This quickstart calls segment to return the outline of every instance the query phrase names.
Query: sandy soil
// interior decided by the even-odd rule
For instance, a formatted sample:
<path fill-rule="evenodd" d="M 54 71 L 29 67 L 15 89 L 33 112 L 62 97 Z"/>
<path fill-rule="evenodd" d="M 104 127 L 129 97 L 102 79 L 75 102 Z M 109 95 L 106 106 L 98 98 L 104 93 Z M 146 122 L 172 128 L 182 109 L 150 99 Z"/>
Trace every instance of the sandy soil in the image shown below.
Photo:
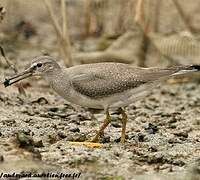
<path fill-rule="evenodd" d="M 127 129 L 127 141 L 123 146 L 119 142 L 121 131 L 121 123 L 119 115 L 115 112 L 111 112 L 113 120 L 110 126 L 106 130 L 104 136 L 100 142 L 104 145 L 100 148 L 90 148 L 83 146 L 76 146 L 69 143 L 71 141 L 83 141 L 91 139 L 103 121 L 104 115 L 102 111 L 96 111 L 80 107 L 70 104 L 53 92 L 43 80 L 37 79 L 31 79 L 24 81 L 26 88 L 27 98 L 18 94 L 17 87 L 14 86 L 6 88 L 0 83 L 0 178 L 2 172 L 6 173 L 43 173 L 69 173 L 77 179 L 81 172 L 79 179 L 118 180 L 124 180 L 128 179 L 137 180 L 200 180 L 200 85 L 199 74 L 196 78 L 190 77 L 186 82 L 165 82 L 159 87 L 153 90 L 151 94 L 146 98 L 131 105 L 126 108 L 129 119 Z M 58 48 L 55 33 L 51 25 L 44 21 L 41 25 L 38 21 L 38 27 L 36 23 L 37 36 L 27 40 L 24 37 L 16 39 L 16 33 L 11 38 L 11 33 L 6 34 L 3 44 L 7 54 L 13 61 L 19 69 L 23 69 L 31 58 L 44 52 L 50 52 L 51 56 L 58 57 Z M 4 76 L 9 76 L 12 72 L 1 58 L 0 63 L 0 81 L 4 81 Z M 74 42 L 75 49 L 92 49 L 87 46 L 79 48 L 81 45 L 76 42 Z M 94 48 L 94 41 L 87 43 Z M 22 39 L 25 41 L 17 42 Z M 192 3 L 196 7 L 196 3 Z"/>
<path fill-rule="evenodd" d="M 1 171 L 6 172 L 20 172 L 24 171 L 33 172 L 46 172 L 81 173 L 80 179 L 146 179 L 150 177 L 142 174 L 151 174 L 153 179 L 176 179 L 189 179 L 200 178 L 199 172 L 200 138 L 200 87 L 200 82 L 192 79 L 184 83 L 164 83 L 156 89 L 145 99 L 127 107 L 129 120 L 127 130 L 127 141 L 124 146 L 119 143 L 121 128 L 120 118 L 116 112 L 112 112 L 113 120 L 101 141 L 104 147 L 99 148 L 92 148 L 70 145 L 68 141 L 84 141 L 91 138 L 102 122 L 104 117 L 103 112 L 97 112 L 72 105 L 67 102 L 54 93 L 42 80 L 32 79 L 26 89 L 28 98 L 19 95 L 16 87 L 4 88 L 1 84 L 0 89 L 0 152 L 1 159 L 0 166 Z"/>

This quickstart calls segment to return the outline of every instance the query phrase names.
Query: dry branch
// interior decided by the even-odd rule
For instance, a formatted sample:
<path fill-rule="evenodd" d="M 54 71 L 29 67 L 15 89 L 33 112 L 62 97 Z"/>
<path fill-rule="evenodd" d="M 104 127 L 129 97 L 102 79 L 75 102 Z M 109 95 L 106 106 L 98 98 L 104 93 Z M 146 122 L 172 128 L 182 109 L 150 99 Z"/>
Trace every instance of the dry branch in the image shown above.
<path fill-rule="evenodd" d="M 67 23 L 66 8 L 65 1 L 63 0 L 61 0 L 61 4 L 62 20 L 62 31 L 60 26 L 57 19 L 53 11 L 52 4 L 50 0 L 44 0 L 44 3 L 47 9 L 49 14 L 54 28 L 57 34 L 58 38 L 60 42 L 60 47 L 63 52 L 64 58 L 64 62 L 66 66 L 72 66 L 71 46 L 70 43 L 68 30 Z"/>
<path fill-rule="evenodd" d="M 2 46 L 0 46 L 0 51 L 2 56 L 5 60 L 8 66 L 13 70 L 16 75 L 18 71 L 17 68 L 13 65 L 15 64 L 12 64 L 8 58 L 6 56 L 4 50 Z M 25 91 L 21 83 L 18 83 L 18 87 L 17 85 L 19 93 L 24 95 L 25 97 L 26 95 Z"/>
<path fill-rule="evenodd" d="M 158 27 L 159 23 L 160 13 L 160 9 L 162 5 L 162 1 L 160 0 L 156 0 L 155 10 L 154 13 L 154 18 L 153 16 L 154 20 L 153 31 L 156 32 L 158 32 L 159 28 L 158 29 L 159 25 Z"/>
<path fill-rule="evenodd" d="M 133 23 L 135 24 L 135 31 L 131 31 L 127 32 L 117 39 L 109 48 L 104 51 L 100 51 L 87 53 L 78 53 L 74 55 L 74 58 L 77 62 L 81 63 L 85 63 L 106 62 L 113 62 L 111 61 L 118 62 L 129 63 L 141 66 L 144 66 L 144 51 L 146 51 L 146 47 L 144 45 L 148 44 L 144 41 L 144 34 L 140 27 L 139 27 L 137 23 Z M 135 16 L 136 22 L 140 21 L 143 11 L 141 11 L 141 7 L 143 4 L 143 0 L 139 0 L 139 5 L 137 6 L 138 10 L 138 13 L 136 18 Z"/>
<path fill-rule="evenodd" d="M 147 57 L 146 57 L 149 51 L 149 47 L 153 48 L 157 54 L 171 64 L 174 64 L 173 59 L 172 59 L 164 53 L 163 52 L 161 48 L 160 50 L 158 45 L 157 47 L 152 40 L 151 35 L 146 33 L 146 21 L 144 21 L 145 17 L 144 16 L 144 12 L 143 5 L 144 7 L 144 2 L 145 1 L 141 0 L 136 1 L 138 2 L 136 6 L 136 13 L 134 17 L 134 18 L 136 22 L 132 22 L 134 23 L 134 31 L 131 31 L 126 33 L 116 40 L 109 48 L 104 51 L 99 51 L 87 53 L 78 53 L 74 55 L 74 59 L 80 63 L 93 63 L 97 62 L 114 61 L 134 64 L 140 66 L 144 66 L 146 65 Z M 130 7 L 133 9 L 134 5 L 133 7 Z"/>
<path fill-rule="evenodd" d="M 136 4 L 135 13 L 135 18 L 134 19 L 136 23 L 137 23 L 144 28 L 144 0 L 138 0 Z"/>
<path fill-rule="evenodd" d="M 62 19 L 62 32 L 64 37 L 67 36 L 67 24 L 66 13 L 66 9 L 65 0 L 61 0 L 61 5 Z"/>
<path fill-rule="evenodd" d="M 87 53 L 78 53 L 74 54 L 74 60 L 79 63 L 87 63 L 106 62 L 121 62 L 134 64 L 139 65 L 138 59 L 139 60 L 140 59 L 139 57 L 141 54 L 142 45 L 141 42 L 141 31 L 139 30 L 135 32 L 130 31 L 128 32 L 127 32 L 121 36 L 116 40 L 113 43 L 109 48 L 104 51 L 99 51 Z"/>
<path fill-rule="evenodd" d="M 84 32 L 85 36 L 88 36 L 90 34 L 91 20 L 91 15 L 92 17 L 91 12 L 91 0 L 86 0 L 84 4 L 85 18 L 85 34 Z"/>
<path fill-rule="evenodd" d="M 187 32 L 188 30 L 191 34 L 193 30 L 188 21 L 187 18 L 184 13 L 180 5 L 177 0 L 172 0 L 173 3 L 177 10 L 179 14 L 181 19 L 182 19 L 183 24 L 184 22 L 185 27 L 187 30 Z"/>

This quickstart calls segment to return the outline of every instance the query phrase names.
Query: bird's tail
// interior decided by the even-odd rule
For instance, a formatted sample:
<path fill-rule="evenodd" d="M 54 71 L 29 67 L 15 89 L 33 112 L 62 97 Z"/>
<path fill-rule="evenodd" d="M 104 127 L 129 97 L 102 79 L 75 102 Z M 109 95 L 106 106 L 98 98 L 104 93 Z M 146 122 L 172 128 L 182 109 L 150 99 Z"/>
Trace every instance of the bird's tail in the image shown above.
<path fill-rule="evenodd" d="M 200 65 L 189 65 L 187 66 L 179 66 L 173 67 L 175 71 L 176 72 L 172 74 L 174 75 L 179 75 L 192 72 L 198 72 L 199 71 L 200 73 Z"/>

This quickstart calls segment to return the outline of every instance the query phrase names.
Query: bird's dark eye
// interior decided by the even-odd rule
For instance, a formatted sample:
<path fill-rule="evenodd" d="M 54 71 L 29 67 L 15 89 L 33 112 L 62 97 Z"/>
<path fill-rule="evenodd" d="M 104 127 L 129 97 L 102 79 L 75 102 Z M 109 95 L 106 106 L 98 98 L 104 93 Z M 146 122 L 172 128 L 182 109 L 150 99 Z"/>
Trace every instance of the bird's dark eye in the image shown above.
<path fill-rule="evenodd" d="M 37 63 L 37 67 L 42 67 L 42 63 Z"/>

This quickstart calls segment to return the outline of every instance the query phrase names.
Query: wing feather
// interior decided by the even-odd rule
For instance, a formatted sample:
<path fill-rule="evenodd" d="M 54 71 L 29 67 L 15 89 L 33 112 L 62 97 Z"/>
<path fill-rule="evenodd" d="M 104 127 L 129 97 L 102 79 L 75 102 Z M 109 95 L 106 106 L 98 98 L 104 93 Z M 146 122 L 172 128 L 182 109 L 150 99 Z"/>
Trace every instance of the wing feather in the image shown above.
<path fill-rule="evenodd" d="M 107 97 L 117 93 L 121 93 L 126 91 L 140 86 L 147 83 L 151 83 L 158 80 L 168 77 L 176 71 L 170 69 L 150 68 L 146 69 L 142 68 L 133 67 L 129 65 L 118 63 L 109 63 L 105 64 L 101 63 L 99 65 L 95 64 L 85 65 L 84 64 L 85 68 L 81 68 L 81 71 L 77 69 L 77 71 L 70 80 L 75 90 L 83 95 L 93 98 L 97 99 L 98 98 Z"/>

